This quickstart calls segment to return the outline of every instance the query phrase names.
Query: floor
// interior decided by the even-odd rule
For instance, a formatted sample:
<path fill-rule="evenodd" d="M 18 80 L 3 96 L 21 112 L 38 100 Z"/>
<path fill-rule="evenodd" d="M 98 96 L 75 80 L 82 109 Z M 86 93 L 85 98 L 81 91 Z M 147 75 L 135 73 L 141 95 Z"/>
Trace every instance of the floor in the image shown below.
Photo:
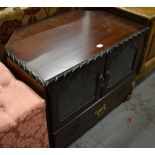
<path fill-rule="evenodd" d="M 155 71 L 150 75 L 141 83 L 137 86 L 133 92 L 131 99 L 122 104 L 114 110 L 109 114 L 102 120 L 86 133 L 72 144 L 68 147 L 73 148 L 82 148 L 80 147 L 87 148 L 91 148 L 89 147 L 95 148 L 99 147 L 100 148 L 148 148 L 155 147 Z"/>

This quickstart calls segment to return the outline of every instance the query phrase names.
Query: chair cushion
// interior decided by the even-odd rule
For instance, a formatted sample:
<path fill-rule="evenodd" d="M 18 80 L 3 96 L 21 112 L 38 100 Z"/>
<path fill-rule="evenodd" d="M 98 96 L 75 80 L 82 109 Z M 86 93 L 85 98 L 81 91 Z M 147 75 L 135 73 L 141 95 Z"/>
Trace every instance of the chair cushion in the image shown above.
<path fill-rule="evenodd" d="M 0 61 L 0 85 L 4 86 L 2 85 L 6 86 L 4 85 L 9 85 L 9 83 L 10 83 L 13 78 L 14 80 L 14 77 L 11 73 L 4 65 L 4 63 L 3 65 Z"/>
<path fill-rule="evenodd" d="M 8 69 L 0 62 L 0 76 L 0 90 L 0 147 L 48 147 L 48 138 L 46 121 L 45 106 L 45 101 L 39 96 L 30 88 L 27 85 L 20 81 L 15 79 L 14 77 Z"/>

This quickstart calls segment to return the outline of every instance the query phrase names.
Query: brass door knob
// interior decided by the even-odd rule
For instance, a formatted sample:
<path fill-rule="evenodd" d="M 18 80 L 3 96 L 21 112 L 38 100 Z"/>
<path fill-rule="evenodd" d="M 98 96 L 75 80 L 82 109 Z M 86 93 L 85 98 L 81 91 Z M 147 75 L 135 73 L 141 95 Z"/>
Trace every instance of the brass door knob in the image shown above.
<path fill-rule="evenodd" d="M 104 87 L 105 80 L 103 75 L 100 75 L 99 78 L 99 82 L 101 87 Z"/>

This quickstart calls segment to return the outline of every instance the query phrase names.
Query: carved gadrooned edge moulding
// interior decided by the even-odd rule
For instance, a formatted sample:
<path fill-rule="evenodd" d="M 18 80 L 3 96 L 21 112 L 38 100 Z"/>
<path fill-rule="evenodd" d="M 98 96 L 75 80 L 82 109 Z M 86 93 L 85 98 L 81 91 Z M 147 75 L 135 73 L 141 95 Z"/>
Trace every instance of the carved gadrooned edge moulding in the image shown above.
<path fill-rule="evenodd" d="M 57 82 L 61 77 L 65 77 L 69 74 L 74 72 L 78 69 L 80 69 L 86 65 L 90 64 L 89 63 L 94 61 L 95 62 L 98 58 L 102 58 L 103 55 L 107 53 L 107 54 L 111 53 L 111 51 L 118 47 L 123 45 L 123 44 L 128 42 L 133 39 L 141 35 L 149 30 L 149 27 L 147 27 L 137 32 L 132 35 L 131 34 L 128 38 L 124 39 L 116 44 L 107 49 L 106 49 L 103 51 L 88 59 L 69 69 L 68 70 L 61 73 L 47 81 L 45 81 L 36 73 L 22 61 L 17 58 L 12 52 L 7 50 L 5 51 L 7 58 L 9 58 L 25 72 L 35 80 L 40 83 L 40 84 L 44 86 L 49 86 L 47 85 L 51 82 Z"/>

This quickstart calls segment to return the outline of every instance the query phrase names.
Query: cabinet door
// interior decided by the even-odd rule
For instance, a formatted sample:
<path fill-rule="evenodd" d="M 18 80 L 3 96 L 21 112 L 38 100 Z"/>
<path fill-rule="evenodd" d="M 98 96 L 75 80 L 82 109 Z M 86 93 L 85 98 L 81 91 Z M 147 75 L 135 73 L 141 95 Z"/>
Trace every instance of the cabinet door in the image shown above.
<path fill-rule="evenodd" d="M 104 91 L 108 91 L 110 89 L 111 89 L 121 82 L 130 75 L 134 72 L 135 63 L 137 55 L 138 50 L 137 49 L 137 40 L 135 40 L 130 42 L 129 42 L 122 45 L 116 48 L 115 48 L 109 52 L 108 53 L 107 59 L 106 74 L 106 81 L 105 79 L 106 86 L 106 90 Z"/>
<path fill-rule="evenodd" d="M 54 130 L 60 126 L 64 124 L 75 117 L 76 116 L 93 103 L 97 101 L 99 99 L 101 91 L 101 76 L 104 83 L 104 78 L 100 75 L 103 73 L 105 61 L 104 55 L 102 58 L 97 58 L 97 60 L 93 61 L 88 64 L 83 66 L 83 67 L 78 69 L 72 73 L 73 72 L 69 73 L 66 77 L 61 78 L 58 82 L 51 84 L 51 86 L 49 89 L 49 91 L 52 95 L 50 99 L 51 108 L 53 115 L 54 116 L 51 116 L 53 120 L 53 126 Z"/>

